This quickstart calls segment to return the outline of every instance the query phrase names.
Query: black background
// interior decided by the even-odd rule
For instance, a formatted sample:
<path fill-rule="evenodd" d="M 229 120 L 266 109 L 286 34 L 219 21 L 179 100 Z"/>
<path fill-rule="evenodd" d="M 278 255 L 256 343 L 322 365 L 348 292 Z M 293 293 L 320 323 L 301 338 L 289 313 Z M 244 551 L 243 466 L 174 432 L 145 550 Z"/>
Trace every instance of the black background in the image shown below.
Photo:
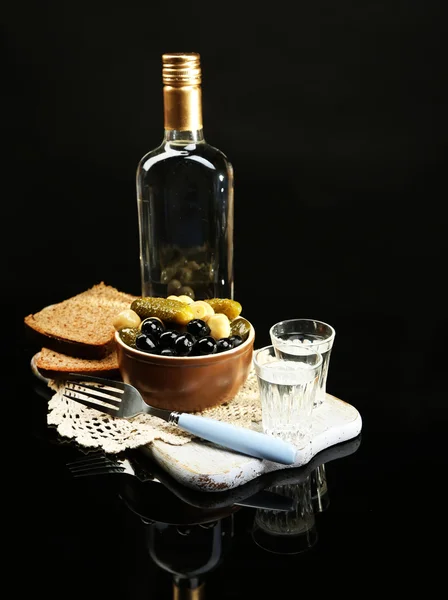
<path fill-rule="evenodd" d="M 122 4 L 19 3 L 6 9 L 5 35 L 8 64 L 6 125 L 12 130 L 7 153 L 13 160 L 10 173 L 13 188 L 5 210 L 14 212 L 11 230 L 6 280 L 20 330 L 23 316 L 79 292 L 102 280 L 130 293 L 140 294 L 135 172 L 139 157 L 160 143 L 163 136 L 161 54 L 167 51 L 198 51 L 202 54 L 205 139 L 226 153 L 235 168 L 235 297 L 257 329 L 258 345 L 268 343 L 268 326 L 281 319 L 304 315 L 331 323 L 338 331 L 333 361 L 342 361 L 362 388 L 371 384 L 377 366 L 363 359 L 361 348 L 368 344 L 390 358 L 384 378 L 392 369 L 401 389 L 423 383 L 419 370 L 410 369 L 410 380 L 402 374 L 407 358 L 391 357 L 409 343 L 425 363 L 446 325 L 446 223 L 443 210 L 446 196 L 445 167 L 446 111 L 443 14 L 436 4 L 416 2 L 320 2 L 307 7 L 246 10 L 227 5 L 130 3 Z"/>
<path fill-rule="evenodd" d="M 20 271 L 12 271 L 19 293 L 38 287 L 43 277 L 57 278 L 60 288 L 41 300 L 57 300 L 101 279 L 138 294 L 139 278 L 136 219 L 135 170 L 139 158 L 162 140 L 161 52 L 189 50 L 201 52 L 203 68 L 204 128 L 207 140 L 227 153 L 235 168 L 236 233 L 235 237 L 236 297 L 244 303 L 248 317 L 265 301 L 269 319 L 306 314 L 338 324 L 342 318 L 410 317 L 425 306 L 440 315 L 444 304 L 439 290 L 445 255 L 441 207 L 445 199 L 444 145 L 446 141 L 443 49 L 444 19 L 431 2 L 344 2 L 321 2 L 292 14 L 283 9 L 242 13 L 227 5 L 206 9 L 202 3 L 181 6 L 136 2 L 128 4 L 18 3 L 6 10 L 6 43 L 12 85 L 5 87 L 10 106 L 6 121 L 15 131 L 10 153 L 16 161 L 14 206 L 20 216 L 20 237 L 14 251 Z"/>
<path fill-rule="evenodd" d="M 257 345 L 268 343 L 268 326 L 283 318 L 310 317 L 330 322 L 337 330 L 328 383 L 329 391 L 355 405 L 363 416 L 364 454 L 360 454 L 359 488 L 353 488 L 348 510 L 352 518 L 333 531 L 337 539 L 323 550 L 332 556 L 342 547 L 346 554 L 357 529 L 364 527 L 374 553 L 380 552 L 379 525 L 390 532 L 389 493 L 396 511 L 398 489 L 391 493 L 389 484 L 409 480 L 436 477 L 446 424 L 445 362 L 446 316 L 446 112 L 445 19 L 437 2 L 326 1 L 301 5 L 273 3 L 268 8 L 218 3 L 16 3 L 3 11 L 7 63 L 4 73 L 7 177 L 12 184 L 4 197 L 3 242 L 8 238 L 3 285 L 15 318 L 17 340 L 21 340 L 23 316 L 103 281 L 129 293 L 140 294 L 135 172 L 140 157 L 159 143 L 163 135 L 161 53 L 175 51 L 199 51 L 202 57 L 204 130 L 206 140 L 226 153 L 235 168 L 235 297 L 257 330 Z M 54 561 L 62 541 L 51 530 L 50 555 Z M 352 517 L 375 508 L 378 521 Z M 351 483 L 340 474 L 339 493 Z M 21 342 L 15 348 L 23 366 Z M 418 505 L 419 488 L 411 496 Z"/>

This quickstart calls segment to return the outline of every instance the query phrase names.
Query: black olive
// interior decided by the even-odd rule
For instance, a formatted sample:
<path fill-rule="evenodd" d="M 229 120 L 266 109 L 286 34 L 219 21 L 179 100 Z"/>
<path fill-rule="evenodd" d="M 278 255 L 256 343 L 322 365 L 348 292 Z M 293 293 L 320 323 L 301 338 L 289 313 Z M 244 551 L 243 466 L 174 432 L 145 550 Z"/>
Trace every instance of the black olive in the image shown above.
<path fill-rule="evenodd" d="M 182 356 L 186 356 L 190 354 L 195 341 L 195 338 L 191 334 L 187 332 L 187 333 L 179 335 L 175 341 L 174 346 L 175 352 L 176 350 L 177 355 Z"/>
<path fill-rule="evenodd" d="M 232 349 L 232 344 L 229 339 L 230 338 L 222 338 L 217 341 L 217 352 L 221 352 L 226 351 Z"/>
<path fill-rule="evenodd" d="M 164 356 L 176 356 L 176 352 L 173 349 L 169 348 L 163 348 L 160 352 L 161 355 Z"/>
<path fill-rule="evenodd" d="M 217 350 L 217 344 L 215 340 L 211 336 L 207 336 L 198 339 L 195 343 L 192 350 L 195 355 L 207 355 L 215 353 Z"/>
<path fill-rule="evenodd" d="M 142 333 L 138 336 L 135 343 L 137 349 L 150 353 L 157 354 L 158 350 L 156 340 L 150 335 Z"/>
<path fill-rule="evenodd" d="M 155 317 L 149 317 L 142 322 L 141 327 L 141 332 L 145 334 L 149 334 L 156 338 L 159 337 L 162 332 L 166 330 L 161 320 Z"/>
<path fill-rule="evenodd" d="M 233 335 L 228 338 L 228 339 L 231 344 L 232 344 L 232 348 L 234 348 L 242 344 L 243 342 L 243 340 L 241 336 L 239 335 Z"/>
<path fill-rule="evenodd" d="M 193 319 L 187 324 L 186 328 L 189 333 L 196 337 L 200 337 L 209 336 L 210 332 L 210 328 L 204 320 L 200 319 Z"/>
<path fill-rule="evenodd" d="M 174 349 L 174 344 L 179 334 L 176 330 L 166 330 L 160 334 L 158 341 L 160 348 L 165 349 Z"/>

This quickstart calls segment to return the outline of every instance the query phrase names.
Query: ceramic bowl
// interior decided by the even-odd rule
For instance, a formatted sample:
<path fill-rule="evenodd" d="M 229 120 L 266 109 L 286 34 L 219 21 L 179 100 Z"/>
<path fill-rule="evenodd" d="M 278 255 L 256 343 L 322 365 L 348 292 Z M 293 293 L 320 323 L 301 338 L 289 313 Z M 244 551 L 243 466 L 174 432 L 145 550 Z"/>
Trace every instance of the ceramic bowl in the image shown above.
<path fill-rule="evenodd" d="M 234 349 L 211 355 L 180 357 L 163 356 L 147 353 L 127 346 L 120 338 L 117 331 L 115 335 L 119 367 L 123 381 L 132 385 L 138 389 L 146 403 L 154 407 L 183 412 L 198 412 L 210 407 L 219 405 L 232 399 L 238 392 L 247 379 L 252 362 L 255 333 L 252 324 L 248 337 L 242 344 Z"/>

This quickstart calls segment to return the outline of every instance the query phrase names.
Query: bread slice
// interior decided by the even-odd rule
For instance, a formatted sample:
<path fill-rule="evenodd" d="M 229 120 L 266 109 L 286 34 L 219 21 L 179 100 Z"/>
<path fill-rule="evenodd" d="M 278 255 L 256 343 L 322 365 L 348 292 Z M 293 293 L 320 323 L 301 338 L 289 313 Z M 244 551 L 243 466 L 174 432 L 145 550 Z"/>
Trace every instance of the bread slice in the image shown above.
<path fill-rule="evenodd" d="M 49 306 L 34 314 L 27 315 L 24 320 L 25 324 L 34 335 L 37 342 L 42 346 L 73 357 L 92 359 L 101 359 L 108 355 L 114 348 L 114 331 L 113 322 L 116 315 L 123 310 L 129 308 L 132 301 L 137 297 L 119 291 L 113 287 L 101 282 L 86 291 L 59 303 Z"/>
<path fill-rule="evenodd" d="M 98 360 L 81 359 L 62 354 L 47 348 L 42 348 L 40 352 L 35 355 L 34 360 L 34 365 L 42 376 L 51 379 L 56 379 L 65 376 L 69 373 L 86 374 L 109 378 L 120 378 L 117 355 L 113 350 L 109 355 L 102 359 Z"/>

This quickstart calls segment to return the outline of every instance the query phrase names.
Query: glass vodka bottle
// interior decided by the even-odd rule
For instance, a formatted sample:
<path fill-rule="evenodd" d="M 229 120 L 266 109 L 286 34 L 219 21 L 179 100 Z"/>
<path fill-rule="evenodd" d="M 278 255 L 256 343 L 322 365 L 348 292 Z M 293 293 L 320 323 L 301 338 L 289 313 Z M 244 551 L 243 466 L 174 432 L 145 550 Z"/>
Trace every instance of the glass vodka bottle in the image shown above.
<path fill-rule="evenodd" d="M 162 55 L 164 114 L 164 137 L 161 145 L 148 153 L 140 160 L 137 170 L 137 190 L 142 296 L 188 295 L 197 300 L 214 297 L 233 298 L 233 233 L 234 225 L 233 168 L 225 155 L 205 141 L 202 120 L 201 77 L 200 55 L 196 53 L 174 53 Z"/>

